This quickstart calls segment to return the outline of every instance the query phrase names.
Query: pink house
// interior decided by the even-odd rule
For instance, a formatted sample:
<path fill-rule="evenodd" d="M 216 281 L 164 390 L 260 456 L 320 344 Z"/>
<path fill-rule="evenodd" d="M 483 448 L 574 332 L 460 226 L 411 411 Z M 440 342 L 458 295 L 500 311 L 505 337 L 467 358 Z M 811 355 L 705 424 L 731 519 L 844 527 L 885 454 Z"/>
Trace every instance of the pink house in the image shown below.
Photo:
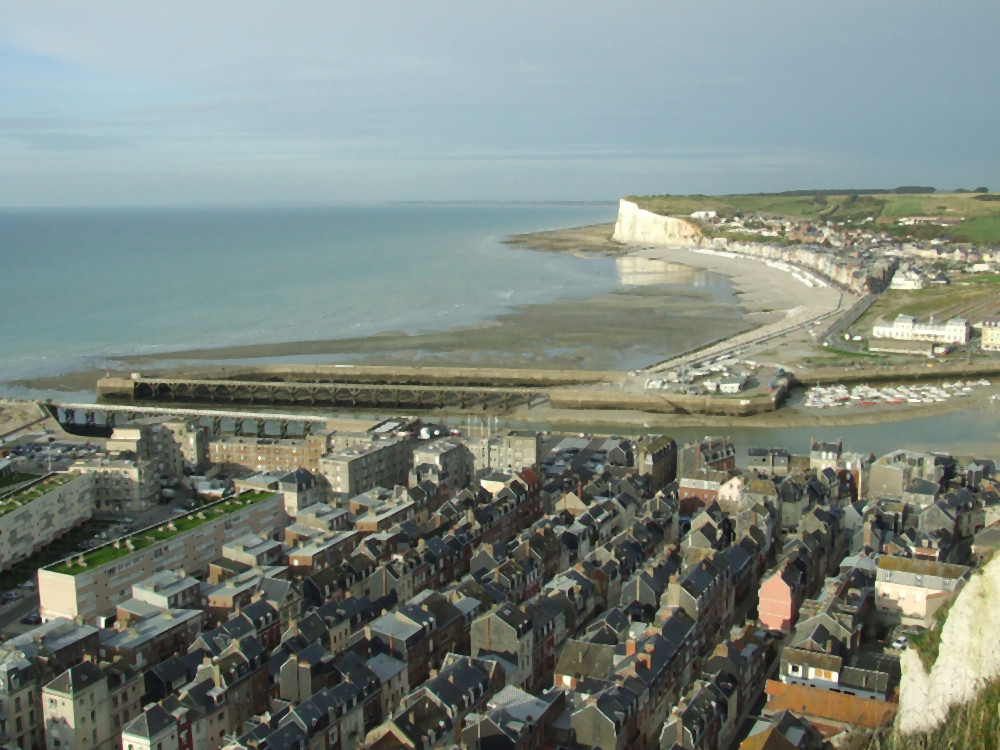
<path fill-rule="evenodd" d="M 777 571 L 764 580 L 761 584 L 759 593 L 758 620 L 772 631 L 790 632 L 798 615 L 799 609 L 805 596 L 805 572 L 795 563 L 799 563 L 798 554 L 785 560 Z"/>

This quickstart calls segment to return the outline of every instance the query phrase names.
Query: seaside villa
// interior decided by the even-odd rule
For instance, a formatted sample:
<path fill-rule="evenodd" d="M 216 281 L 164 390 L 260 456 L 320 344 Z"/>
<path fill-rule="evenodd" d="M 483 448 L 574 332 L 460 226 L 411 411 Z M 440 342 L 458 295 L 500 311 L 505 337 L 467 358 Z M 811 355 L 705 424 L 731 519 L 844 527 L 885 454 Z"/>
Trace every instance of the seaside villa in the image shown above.
<path fill-rule="evenodd" d="M 904 341 L 919 341 L 946 344 L 967 344 L 969 339 L 970 327 L 968 320 L 954 317 L 943 324 L 935 324 L 932 316 L 929 322 L 925 324 L 918 323 L 914 316 L 903 314 L 899 314 L 891 325 L 873 325 L 872 334 L 873 339 L 890 339 Z"/>

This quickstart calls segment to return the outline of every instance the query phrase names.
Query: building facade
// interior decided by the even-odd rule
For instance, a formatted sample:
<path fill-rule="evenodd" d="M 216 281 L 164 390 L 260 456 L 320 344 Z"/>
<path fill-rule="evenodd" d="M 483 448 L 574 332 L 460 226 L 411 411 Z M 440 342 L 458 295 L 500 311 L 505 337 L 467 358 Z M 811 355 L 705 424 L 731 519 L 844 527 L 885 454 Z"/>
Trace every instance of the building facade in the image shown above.
<path fill-rule="evenodd" d="M 910 315 L 899 314 L 891 325 L 879 325 L 873 326 L 872 337 L 878 339 L 889 339 L 905 341 L 921 341 L 945 344 L 966 344 L 969 339 L 970 326 L 967 320 L 959 318 L 953 318 L 942 324 L 935 324 L 932 317 L 929 323 L 924 324 L 918 323 L 915 317 Z"/>
<path fill-rule="evenodd" d="M 95 506 L 93 477 L 70 473 L 61 473 L 49 475 L 0 500 L 0 568 L 6 569 L 29 556 L 53 540 L 93 515 Z"/>
<path fill-rule="evenodd" d="M 117 603 L 131 596 L 133 585 L 163 571 L 182 569 L 193 575 L 205 570 L 225 543 L 249 533 L 264 535 L 277 540 L 283 532 L 286 521 L 281 493 L 244 493 L 234 498 L 211 505 L 157 526 L 141 530 L 126 538 L 38 570 L 38 587 L 41 616 L 45 619 L 60 617 L 91 619 L 110 612 Z"/>

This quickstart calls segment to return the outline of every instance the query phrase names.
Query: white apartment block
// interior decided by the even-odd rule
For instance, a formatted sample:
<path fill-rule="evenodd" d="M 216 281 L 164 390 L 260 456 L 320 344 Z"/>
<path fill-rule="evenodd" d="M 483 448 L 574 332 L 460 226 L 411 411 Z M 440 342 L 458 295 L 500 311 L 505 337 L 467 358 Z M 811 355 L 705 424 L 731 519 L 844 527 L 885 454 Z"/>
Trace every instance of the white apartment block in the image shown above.
<path fill-rule="evenodd" d="M 280 493 L 252 493 L 248 492 L 137 532 L 130 536 L 38 570 L 38 589 L 41 615 L 45 621 L 56 617 L 79 618 L 89 621 L 111 612 L 114 606 L 132 595 L 132 586 L 166 570 L 182 569 L 192 576 L 208 569 L 209 562 L 218 557 L 223 544 L 249 533 L 280 539 L 285 526 L 283 499 Z"/>
<path fill-rule="evenodd" d="M 538 451 L 539 437 L 536 433 L 509 431 L 484 438 L 480 440 L 466 439 L 465 444 L 472 453 L 475 471 L 487 469 L 495 469 L 503 471 L 517 471 L 521 469 L 535 466 L 538 461 Z"/>
<path fill-rule="evenodd" d="M 51 474 L 12 494 L 0 499 L 0 568 L 5 569 L 22 560 L 78 524 L 92 516 L 95 506 L 93 477 L 71 473 Z"/>
<path fill-rule="evenodd" d="M 872 337 L 878 339 L 889 339 L 905 341 L 921 341 L 945 344 L 965 344 L 969 341 L 970 326 L 967 320 L 959 318 L 953 318 L 942 324 L 935 324 L 932 317 L 929 323 L 923 324 L 917 322 L 915 316 L 899 314 L 891 325 L 879 325 L 873 326 Z"/>
<path fill-rule="evenodd" d="M 93 475 L 94 495 L 97 509 L 127 512 L 141 511 L 154 507 L 158 500 L 159 486 L 159 476 L 152 460 L 140 458 L 129 458 L 121 453 L 76 460 L 69 468 L 70 472 Z"/>
<path fill-rule="evenodd" d="M 138 420 L 114 429 L 107 445 L 108 452 L 130 452 L 139 458 L 150 460 L 159 478 L 173 484 L 182 479 L 185 461 L 180 440 L 191 428 L 182 420 L 173 420 L 163 417 L 151 417 Z"/>

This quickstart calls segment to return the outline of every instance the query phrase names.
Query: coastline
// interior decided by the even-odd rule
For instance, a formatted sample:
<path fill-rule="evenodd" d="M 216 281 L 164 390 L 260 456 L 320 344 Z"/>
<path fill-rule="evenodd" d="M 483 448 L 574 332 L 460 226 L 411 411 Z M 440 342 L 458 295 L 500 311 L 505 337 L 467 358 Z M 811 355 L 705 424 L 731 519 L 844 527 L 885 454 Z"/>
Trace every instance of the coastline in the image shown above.
<path fill-rule="evenodd" d="M 419 333 L 385 332 L 366 337 L 223 347 L 118 358 L 110 369 L 113 375 L 127 377 L 130 371 L 144 370 L 162 373 L 176 370 L 213 377 L 232 365 L 291 363 L 332 363 L 378 365 L 506 367 L 627 371 L 643 367 L 701 346 L 707 341 L 735 334 L 814 304 L 817 291 L 792 281 L 786 273 L 746 259 L 700 254 L 684 248 L 625 245 L 611 239 L 611 223 L 507 237 L 503 242 L 541 252 L 570 252 L 584 257 L 609 256 L 617 259 L 621 276 L 634 282 L 617 291 L 584 299 L 563 299 L 521 307 L 490 320 L 457 329 Z M 769 414 L 740 418 L 702 415 L 659 415 L 642 412 L 553 409 L 545 405 L 518 409 L 507 415 L 508 420 L 571 425 L 607 424 L 609 428 L 639 424 L 654 426 L 755 427 L 830 426 L 893 422 L 956 411 L 972 403 L 941 403 L 921 408 L 821 415 L 791 405 Z M 12 386 L 38 391 L 91 392 L 105 368 L 10 382 Z M 700 288 L 706 272 L 726 276 L 735 296 L 735 304 L 717 301 L 710 291 Z M 782 355 L 810 345 L 804 333 L 781 341 Z M 655 282 L 680 277 L 686 285 Z"/>

